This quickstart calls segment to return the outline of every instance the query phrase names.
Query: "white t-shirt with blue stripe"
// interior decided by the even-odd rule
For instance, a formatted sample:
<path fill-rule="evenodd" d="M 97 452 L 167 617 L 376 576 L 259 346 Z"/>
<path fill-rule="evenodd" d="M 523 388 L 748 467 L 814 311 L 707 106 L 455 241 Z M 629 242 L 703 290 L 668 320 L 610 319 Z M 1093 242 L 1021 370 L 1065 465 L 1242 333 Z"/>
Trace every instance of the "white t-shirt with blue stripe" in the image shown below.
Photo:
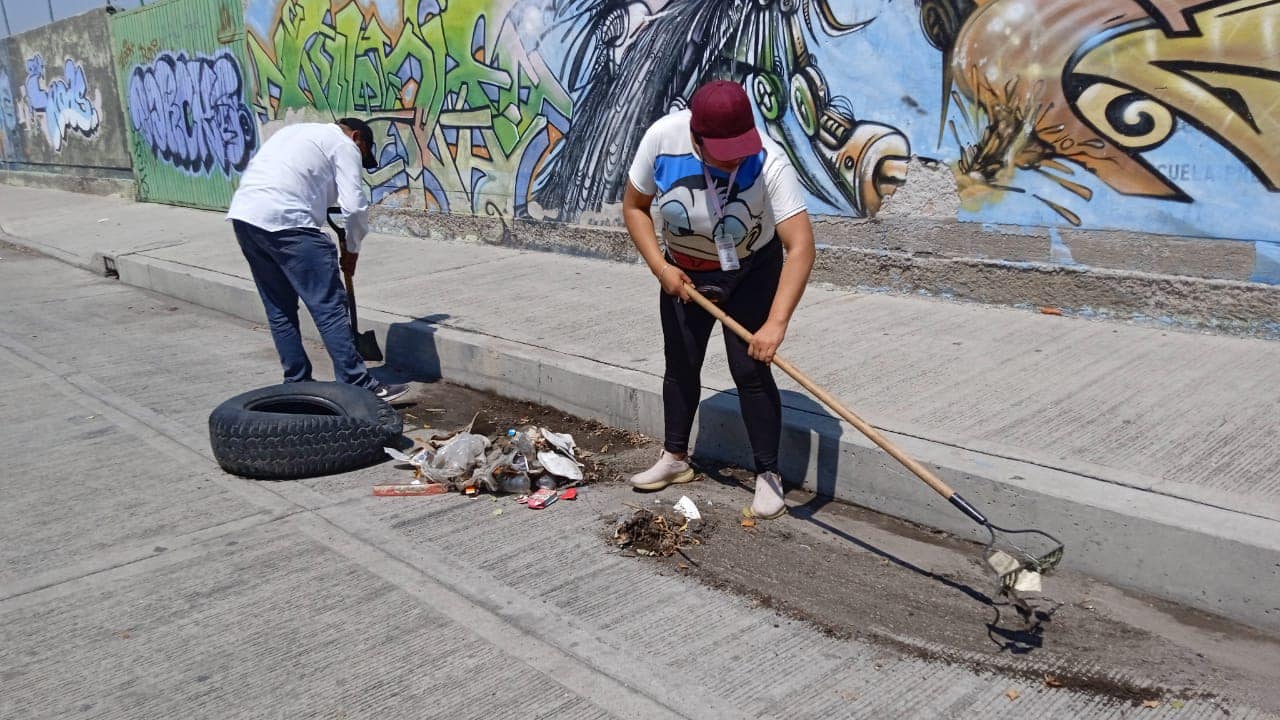
<path fill-rule="evenodd" d="M 776 224 L 806 209 L 802 188 L 789 159 L 781 149 L 767 137 L 762 137 L 763 149 L 757 155 L 744 159 L 734 175 L 733 188 L 727 188 L 730 174 L 710 166 L 705 166 L 717 186 L 724 215 L 719 217 L 713 200 L 709 198 L 702 162 L 693 145 L 690 129 L 691 112 L 684 110 L 659 119 L 645 132 L 629 172 L 629 180 L 640 192 L 652 196 L 662 218 L 661 237 L 678 262 L 687 258 L 699 262 L 719 262 L 714 239 L 718 224 L 735 240 L 739 258 L 743 258 L 772 241 Z"/>

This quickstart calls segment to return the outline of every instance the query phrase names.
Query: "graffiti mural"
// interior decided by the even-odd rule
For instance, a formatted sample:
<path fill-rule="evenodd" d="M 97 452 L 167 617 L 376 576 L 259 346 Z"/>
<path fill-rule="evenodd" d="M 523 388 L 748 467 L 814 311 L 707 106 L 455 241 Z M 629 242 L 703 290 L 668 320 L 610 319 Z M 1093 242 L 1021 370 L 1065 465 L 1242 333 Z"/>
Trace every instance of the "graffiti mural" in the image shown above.
<path fill-rule="evenodd" d="M 910 143 L 894 127 L 857 118 L 849 97 L 833 92 L 809 45 L 860 31 L 870 21 L 839 18 L 830 0 L 743 3 L 738 1 L 512 0 L 444 4 L 429 0 L 285 0 L 251 2 L 246 17 L 260 120 L 279 120 L 287 109 L 310 107 L 335 116 L 348 112 L 368 114 L 379 130 L 381 167 L 371 185 L 375 200 L 421 192 L 426 207 L 476 213 L 496 213 L 573 221 L 619 202 L 630 157 L 649 123 L 683 104 L 699 83 L 719 76 L 738 79 L 752 92 L 770 134 L 791 154 L 810 193 L 834 212 L 869 216 L 904 178 Z"/>
<path fill-rule="evenodd" d="M 1280 155 L 1273 150 L 1280 133 L 1280 45 L 1274 29 L 1280 26 L 1280 3 L 1254 0 L 1101 0 L 1088 2 L 1061 0 L 922 0 L 920 21 L 930 42 L 944 53 L 943 97 L 954 101 L 960 121 L 943 117 L 961 153 L 955 167 L 963 196 L 977 204 L 1006 202 L 1010 193 L 1027 193 L 1073 225 L 1087 224 L 1088 204 L 1098 192 L 1075 173 L 1082 169 L 1122 196 L 1180 203 L 1220 202 L 1221 197 L 1194 196 L 1183 185 L 1192 173 L 1211 184 L 1215 168 L 1224 188 L 1240 184 L 1223 163 L 1162 162 L 1155 154 L 1180 135 L 1199 134 L 1235 157 L 1264 191 L 1280 191 Z M 1047 180 L 1078 200 L 1072 207 L 1021 186 L 1029 173 Z"/>
<path fill-rule="evenodd" d="M 0 128 L 6 131 L 13 131 L 17 126 L 16 107 L 14 101 L 8 73 L 0 69 Z"/>
<path fill-rule="evenodd" d="M 203 176 L 217 171 L 228 177 L 244 170 L 257 144 L 257 132 L 253 115 L 244 100 L 244 83 L 239 64 L 232 53 L 224 51 L 210 56 L 161 52 L 148 64 L 135 66 L 128 80 L 127 90 L 129 123 L 141 141 L 164 162 L 191 175 Z"/>
<path fill-rule="evenodd" d="M 82 64 L 66 57 L 61 78 L 47 79 L 44 58 L 38 53 L 26 59 L 27 76 L 23 86 L 20 107 L 24 123 L 39 124 L 48 143 L 55 152 L 61 152 L 69 137 L 69 131 L 74 131 L 87 138 L 92 138 L 98 130 L 100 119 L 101 94 L 94 90 L 94 97 L 90 98 Z"/>
<path fill-rule="evenodd" d="M 473 0 L 245 0 L 245 24 L 254 111 L 263 127 L 305 117 L 365 116 L 377 130 L 379 166 L 369 180 L 374 201 L 447 211 L 592 223 L 615 223 L 631 158 L 646 127 L 664 114 L 682 108 L 697 85 L 719 77 L 741 82 L 753 101 L 759 124 L 790 155 L 816 214 L 870 218 L 905 180 L 913 153 L 945 162 L 954 168 L 964 220 L 1022 225 L 1064 225 L 1217 236 L 1228 225 L 1238 237 L 1253 239 L 1274 233 L 1268 222 L 1241 211 L 1280 192 L 1280 157 L 1272 148 L 1280 123 L 1280 0 L 859 0 Z"/>
<path fill-rule="evenodd" d="M 377 134 L 379 167 L 371 176 L 374 201 L 395 199 L 445 211 L 526 216 L 531 189 L 549 152 L 568 130 L 573 103 L 537 52 L 529 52 L 514 23 L 513 0 L 448 4 L 447 12 L 435 0 L 405 0 L 401 3 L 312 0 L 283 0 L 269 18 L 249 16 L 249 47 L 257 83 L 257 110 L 263 122 L 281 118 L 287 109 L 313 107 L 335 116 L 350 112 L 369 116 Z"/>
<path fill-rule="evenodd" d="M 561 219 L 573 219 L 577 213 L 620 201 L 625 185 L 625 170 L 646 128 L 661 116 L 684 105 L 696 87 L 709 79 L 732 79 L 743 83 L 753 98 L 765 128 L 790 156 L 806 189 L 830 211 L 858 216 L 872 215 L 904 179 L 911 145 L 895 127 L 859 118 L 848 95 L 837 94 L 811 51 L 814 44 L 833 42 L 869 27 L 875 16 L 853 20 L 840 18 L 829 0 L 750 2 L 731 0 L 678 1 L 641 3 L 628 0 L 570 0 L 559 7 L 559 19 L 571 26 L 565 73 L 573 90 L 583 96 L 567 143 L 540 195 L 546 204 L 561 207 Z"/>
<path fill-rule="evenodd" d="M 15 131 L 18 126 L 17 109 L 8 72 L 0 68 L 0 160 L 13 161 L 19 158 L 19 149 Z M 0 45 L 0 51 L 4 47 Z"/>

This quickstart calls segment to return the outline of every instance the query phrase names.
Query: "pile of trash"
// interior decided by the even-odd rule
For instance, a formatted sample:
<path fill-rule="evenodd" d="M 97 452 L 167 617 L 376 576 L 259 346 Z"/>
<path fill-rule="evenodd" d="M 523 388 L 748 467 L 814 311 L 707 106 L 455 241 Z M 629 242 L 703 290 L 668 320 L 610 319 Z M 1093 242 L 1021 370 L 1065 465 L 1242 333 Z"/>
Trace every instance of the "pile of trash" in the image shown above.
<path fill-rule="evenodd" d="M 427 430 L 417 433 L 418 445 L 407 454 L 393 448 L 383 448 L 389 456 L 411 466 L 415 472 L 412 481 L 406 485 L 376 486 L 374 493 L 380 495 L 425 495 L 452 491 L 473 495 L 483 492 L 528 496 L 529 507 L 540 507 L 555 501 L 561 487 L 571 488 L 584 480 L 583 465 L 578 458 L 586 452 L 578 449 L 572 436 L 532 425 L 509 429 L 505 435 L 490 437 L 470 432 L 471 426 L 455 431 Z"/>

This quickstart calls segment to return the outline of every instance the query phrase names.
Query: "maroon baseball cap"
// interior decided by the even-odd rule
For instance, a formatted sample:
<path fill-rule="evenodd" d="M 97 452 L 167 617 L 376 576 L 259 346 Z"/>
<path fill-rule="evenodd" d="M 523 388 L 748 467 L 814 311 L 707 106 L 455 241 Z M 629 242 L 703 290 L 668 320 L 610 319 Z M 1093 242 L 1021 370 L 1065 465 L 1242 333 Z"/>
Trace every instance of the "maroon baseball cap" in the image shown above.
<path fill-rule="evenodd" d="M 736 160 L 754 155 L 762 150 L 762 142 L 756 129 L 751 104 L 743 88 L 737 83 L 724 80 L 716 80 L 703 85 L 696 90 L 690 101 L 692 116 L 690 126 L 693 133 L 700 137 L 707 152 L 712 158 L 722 161 Z"/>

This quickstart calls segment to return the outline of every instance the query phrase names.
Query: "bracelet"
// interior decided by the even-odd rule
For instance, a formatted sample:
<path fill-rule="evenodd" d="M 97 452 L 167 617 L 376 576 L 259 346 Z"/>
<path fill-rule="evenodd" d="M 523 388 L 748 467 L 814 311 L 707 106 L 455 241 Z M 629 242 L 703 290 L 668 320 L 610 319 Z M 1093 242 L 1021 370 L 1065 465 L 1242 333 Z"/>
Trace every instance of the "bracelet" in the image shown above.
<path fill-rule="evenodd" d="M 661 282 L 666 270 L 671 269 L 673 266 L 669 263 L 664 263 L 664 268 L 656 274 L 656 278 Z"/>

